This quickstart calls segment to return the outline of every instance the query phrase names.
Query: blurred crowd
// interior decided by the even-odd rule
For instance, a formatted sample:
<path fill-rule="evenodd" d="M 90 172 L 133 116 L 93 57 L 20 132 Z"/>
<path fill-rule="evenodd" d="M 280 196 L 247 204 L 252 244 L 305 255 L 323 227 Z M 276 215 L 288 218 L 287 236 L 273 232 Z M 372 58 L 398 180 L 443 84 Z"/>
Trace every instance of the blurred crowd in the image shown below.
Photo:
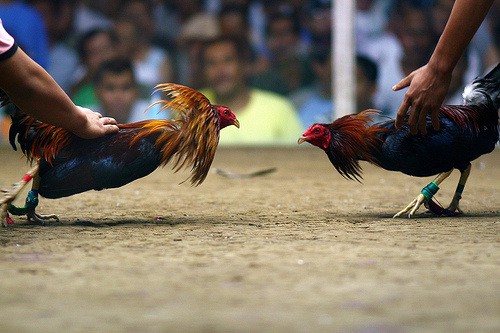
<path fill-rule="evenodd" d="M 150 103 L 161 97 L 151 93 L 157 83 L 175 82 L 201 90 L 214 103 L 228 105 L 240 119 L 241 129 L 228 129 L 221 139 L 237 143 L 255 143 L 258 136 L 262 143 L 295 142 L 302 130 L 315 122 L 332 121 L 335 104 L 331 94 L 331 0 L 254 1 L 250 0 L 42 0 L 10 1 L 0 0 L 0 16 L 6 29 L 26 53 L 46 69 L 76 103 L 115 118 L 121 123 L 169 116 L 157 113 L 155 108 L 144 111 Z M 394 117 L 405 92 L 392 92 L 391 87 L 404 77 L 427 62 L 447 21 L 454 0 L 358 0 L 356 19 L 356 110 L 375 108 L 382 110 L 384 115 Z M 446 104 L 459 104 L 464 85 L 499 61 L 500 47 L 500 4 L 497 0 L 454 72 L 452 82 Z M 4 120 L 4 133 L 8 125 Z"/>

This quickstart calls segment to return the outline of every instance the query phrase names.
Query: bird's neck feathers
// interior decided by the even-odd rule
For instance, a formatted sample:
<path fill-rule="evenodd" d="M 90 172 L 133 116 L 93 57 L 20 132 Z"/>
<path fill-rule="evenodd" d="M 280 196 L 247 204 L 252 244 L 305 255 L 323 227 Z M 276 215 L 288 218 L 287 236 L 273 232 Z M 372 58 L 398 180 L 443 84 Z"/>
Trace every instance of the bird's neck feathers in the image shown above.
<path fill-rule="evenodd" d="M 358 114 L 345 116 L 338 119 L 328 126 L 332 135 L 329 147 L 325 150 L 330 160 L 336 169 L 343 177 L 353 180 L 358 180 L 362 178 L 361 173 L 361 168 L 359 164 L 359 160 L 365 160 L 369 162 L 376 163 L 375 153 L 380 150 L 382 140 L 379 134 L 387 130 L 376 125 L 368 126 L 372 121 L 374 116 L 378 115 L 380 111 L 371 109 L 363 111 Z"/>
<path fill-rule="evenodd" d="M 443 105 L 440 109 L 440 114 L 450 119 L 464 131 L 469 131 L 477 135 L 485 128 L 491 128 L 491 126 L 498 127 L 498 112 L 486 105 Z"/>
<path fill-rule="evenodd" d="M 171 121 L 167 120 L 153 120 L 140 123 L 142 128 L 133 140 L 132 144 L 145 137 L 152 135 L 156 136 L 155 146 L 159 152 L 160 162 L 163 166 L 173 160 L 173 168 L 175 172 L 185 167 L 191 167 L 191 172 L 190 180 L 193 185 L 198 185 L 202 183 L 207 175 L 215 154 L 219 139 L 220 124 L 217 112 L 205 97 L 200 93 L 190 88 L 175 84 L 166 83 L 157 86 L 157 90 L 165 93 L 171 98 L 167 100 L 161 100 L 156 103 L 162 105 L 161 110 L 168 109 L 177 112 L 177 118 Z"/>
<path fill-rule="evenodd" d="M 191 177 L 192 184 L 197 185 L 201 184 L 205 178 L 215 154 L 218 143 L 219 135 L 219 126 L 217 117 L 213 114 L 208 116 L 202 121 L 187 117 L 174 120 L 154 120 L 137 123 L 141 126 L 140 130 L 131 142 L 131 145 L 146 137 L 152 136 L 156 137 L 155 146 L 158 151 L 161 165 L 165 165 L 173 160 L 173 170 L 176 172 L 187 166 L 191 166 L 193 173 Z"/>

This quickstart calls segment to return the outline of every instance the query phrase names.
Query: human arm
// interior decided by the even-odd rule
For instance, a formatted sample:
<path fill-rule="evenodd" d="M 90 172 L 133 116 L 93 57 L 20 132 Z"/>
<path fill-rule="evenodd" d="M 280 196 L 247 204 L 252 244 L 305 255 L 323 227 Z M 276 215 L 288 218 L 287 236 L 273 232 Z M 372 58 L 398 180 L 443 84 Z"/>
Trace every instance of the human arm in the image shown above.
<path fill-rule="evenodd" d="M 10 100 L 24 112 L 41 121 L 66 129 L 83 138 L 94 138 L 118 131 L 115 120 L 101 115 L 90 110 L 76 106 L 50 75 L 19 48 L 12 56 L 0 62 L 0 88 L 8 95 Z"/>
<path fill-rule="evenodd" d="M 447 23 L 434 51 L 427 64 L 411 73 L 394 86 L 392 90 L 398 90 L 409 87 L 398 110 L 395 124 L 398 129 L 403 125 L 407 111 L 411 108 L 408 122 L 412 134 L 421 133 L 426 135 L 426 114 L 431 113 L 432 125 L 435 130 L 439 130 L 439 120 L 438 115 L 439 109 L 445 98 L 450 85 L 453 70 L 470 41 L 486 16 L 494 0 L 456 0 Z"/>

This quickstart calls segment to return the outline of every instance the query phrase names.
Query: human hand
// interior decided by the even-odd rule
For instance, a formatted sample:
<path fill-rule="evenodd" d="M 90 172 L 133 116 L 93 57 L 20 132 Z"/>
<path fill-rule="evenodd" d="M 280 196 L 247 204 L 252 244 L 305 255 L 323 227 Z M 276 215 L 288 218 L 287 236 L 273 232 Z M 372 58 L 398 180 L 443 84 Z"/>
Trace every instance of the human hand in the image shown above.
<path fill-rule="evenodd" d="M 396 128 L 401 128 L 404 122 L 406 114 L 410 110 L 408 121 L 410 128 L 410 132 L 414 135 L 419 132 L 424 135 L 427 133 L 426 126 L 426 115 L 430 113 L 434 130 L 439 130 L 439 109 L 445 98 L 449 88 L 451 80 L 452 72 L 442 72 L 435 70 L 427 64 L 411 73 L 391 88 L 396 91 L 406 87 L 409 87 L 398 110 L 395 124 Z"/>
<path fill-rule="evenodd" d="M 86 124 L 80 128 L 73 131 L 73 133 L 82 138 L 87 139 L 91 139 L 103 136 L 109 134 L 118 132 L 119 128 L 115 119 L 110 117 L 104 117 L 99 113 L 86 108 L 81 107 L 77 106 L 78 109 L 83 113 L 86 118 Z"/>

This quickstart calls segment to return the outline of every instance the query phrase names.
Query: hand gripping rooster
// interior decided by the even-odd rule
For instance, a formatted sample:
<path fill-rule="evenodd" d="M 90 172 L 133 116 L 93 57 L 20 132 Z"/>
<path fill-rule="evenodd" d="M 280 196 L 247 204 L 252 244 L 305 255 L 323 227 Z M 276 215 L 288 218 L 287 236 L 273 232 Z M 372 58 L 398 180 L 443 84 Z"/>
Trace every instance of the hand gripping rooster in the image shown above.
<path fill-rule="evenodd" d="M 8 213 L 27 216 L 28 220 L 43 224 L 48 219 L 57 217 L 53 215 L 43 216 L 36 213 L 35 208 L 38 203 L 38 195 L 48 198 L 60 198 L 88 191 L 119 187 L 149 174 L 159 167 L 172 161 L 175 173 L 183 168 L 191 167 L 190 181 L 194 185 L 200 185 L 206 177 L 214 157 L 218 143 L 220 129 L 230 125 L 239 127 L 239 123 L 232 111 L 224 106 L 212 105 L 204 95 L 190 88 L 176 84 L 166 83 L 157 86 L 157 90 L 166 93 L 171 99 L 157 102 L 163 104 L 161 110 L 169 109 L 178 112 L 178 117 L 174 120 L 149 120 L 127 124 L 120 124 L 118 133 L 91 140 L 81 139 L 63 129 L 42 123 L 26 115 L 18 114 L 14 115 L 9 135 L 11 144 L 16 151 L 16 138 L 23 152 L 34 165 L 25 176 L 0 198 L 0 216 L 2 225 L 13 223 Z M 33 183 L 24 207 L 15 207 L 12 202 L 28 182 L 33 179 Z M 4 95 L 2 103 L 8 102 Z"/>
<path fill-rule="evenodd" d="M 396 129 L 392 120 L 371 124 L 373 116 L 379 113 L 375 110 L 366 110 L 358 114 L 341 117 L 330 124 L 313 124 L 299 140 L 299 144 L 306 141 L 324 150 L 332 164 L 341 175 L 348 179 L 360 180 L 361 174 L 360 160 L 364 160 L 390 171 L 398 171 L 417 177 L 437 176 L 430 184 L 423 188 L 420 194 L 407 206 L 393 217 L 397 217 L 406 214 L 411 218 L 423 203 L 431 211 L 439 215 L 451 216 L 462 213 L 459 207 L 459 202 L 471 168 L 471 161 L 493 150 L 499 138 L 498 112 L 500 105 L 500 63 L 495 68 L 482 78 L 477 78 L 463 90 L 464 105 L 445 105 L 440 108 L 440 130 L 432 132 L 431 119 L 427 118 L 428 135 L 422 136 L 411 135 L 407 124 L 400 129 Z M 438 185 L 452 173 L 453 169 L 458 169 L 461 174 L 459 182 L 450 205 L 445 210 L 431 199 L 438 190 Z"/>

